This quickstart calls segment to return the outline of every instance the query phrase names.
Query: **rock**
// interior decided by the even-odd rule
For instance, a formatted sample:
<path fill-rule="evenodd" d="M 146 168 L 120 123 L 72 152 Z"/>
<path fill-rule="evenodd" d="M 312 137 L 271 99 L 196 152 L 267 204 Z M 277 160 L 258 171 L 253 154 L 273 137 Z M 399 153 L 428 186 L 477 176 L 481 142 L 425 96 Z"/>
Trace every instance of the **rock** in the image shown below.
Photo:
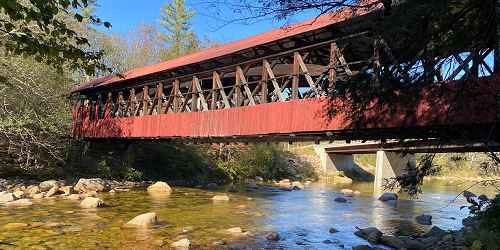
<path fill-rule="evenodd" d="M 357 196 L 361 195 L 361 192 L 356 190 L 356 191 L 353 192 L 354 195 Z"/>
<path fill-rule="evenodd" d="M 425 245 L 419 241 L 409 237 L 399 237 L 399 239 L 403 240 L 405 245 L 404 249 L 419 250 L 423 250 L 427 249 Z"/>
<path fill-rule="evenodd" d="M 381 237 L 383 235 L 381 231 L 374 227 L 368 227 L 370 228 L 360 229 L 354 233 L 357 236 L 369 241 L 370 242 L 375 244 L 379 242 Z"/>
<path fill-rule="evenodd" d="M 34 197 L 31 198 L 36 199 L 41 199 L 45 196 L 45 192 L 41 192 L 43 193 L 39 193 L 32 196 Z"/>
<path fill-rule="evenodd" d="M 300 190 L 304 189 L 304 185 L 300 182 L 299 181 L 295 181 L 291 183 L 291 188 L 294 190 Z"/>
<path fill-rule="evenodd" d="M 329 229 L 329 233 L 333 234 L 339 232 L 338 230 L 332 227 L 332 228 Z"/>
<path fill-rule="evenodd" d="M 432 225 L 432 216 L 430 215 L 423 214 L 418 216 L 415 219 L 417 223 L 424 225 Z"/>
<path fill-rule="evenodd" d="M 7 203 L 8 206 L 29 206 L 33 204 L 29 199 L 20 199 L 18 200 L 12 201 Z"/>
<path fill-rule="evenodd" d="M 388 246 L 396 249 L 400 249 L 405 248 L 405 242 L 397 237 L 395 236 L 386 236 L 384 235 L 380 237 L 380 243 L 386 246 Z"/>
<path fill-rule="evenodd" d="M 80 200 L 82 198 L 81 195 L 77 194 L 72 194 L 68 196 L 65 198 L 72 200 Z"/>
<path fill-rule="evenodd" d="M 333 181 L 334 183 L 341 184 L 352 184 L 353 180 L 351 178 L 342 176 L 334 176 Z"/>
<path fill-rule="evenodd" d="M 212 246 L 222 246 L 226 244 L 227 243 L 223 240 L 217 240 L 213 242 L 212 241 Z"/>
<path fill-rule="evenodd" d="M 95 208 L 102 207 L 105 205 L 103 201 L 99 198 L 90 197 L 86 197 L 80 204 L 80 206 L 83 208 Z"/>
<path fill-rule="evenodd" d="M 35 185 L 31 185 L 26 188 L 25 192 L 27 195 L 27 196 L 32 198 L 35 194 L 37 194 L 41 192 L 39 187 Z"/>
<path fill-rule="evenodd" d="M 231 234 L 239 234 L 243 233 L 242 229 L 239 227 L 235 227 L 228 229 L 225 231 Z"/>
<path fill-rule="evenodd" d="M 215 183 L 210 183 L 206 185 L 205 188 L 209 190 L 216 190 L 218 187 L 219 186 Z"/>
<path fill-rule="evenodd" d="M 96 191 L 90 191 L 82 195 L 85 197 L 97 197 L 97 195 L 98 195 Z"/>
<path fill-rule="evenodd" d="M 381 201 L 384 202 L 394 200 L 398 200 L 398 195 L 395 193 L 385 193 L 383 194 L 379 197 L 380 202 Z"/>
<path fill-rule="evenodd" d="M 135 217 L 124 225 L 124 227 L 129 228 L 146 228 L 159 224 L 159 222 L 158 218 L 154 212 L 150 212 L 152 213 L 147 213 L 139 215 Z"/>
<path fill-rule="evenodd" d="M 60 187 L 59 190 L 62 193 L 66 196 L 67 196 L 73 193 L 73 187 L 71 186 L 62 186 L 64 187 Z"/>
<path fill-rule="evenodd" d="M 246 186 L 247 188 L 254 189 L 258 189 L 258 187 L 257 183 L 253 180 L 248 180 Z"/>
<path fill-rule="evenodd" d="M 262 177 L 258 176 L 256 176 L 255 179 L 255 181 L 259 182 L 263 182 L 264 180 Z"/>
<path fill-rule="evenodd" d="M 18 191 L 15 191 L 12 193 L 15 199 L 20 199 L 24 197 L 24 192 L 20 190 L 16 190 Z"/>
<path fill-rule="evenodd" d="M 99 192 L 106 192 L 110 190 L 111 189 L 107 182 L 99 178 L 87 179 L 81 178 L 74 187 L 74 190 L 81 193 L 88 193 L 92 191 Z"/>
<path fill-rule="evenodd" d="M 3 226 L 4 231 L 5 230 L 18 230 L 23 229 L 28 227 L 29 225 L 25 223 L 9 223 Z"/>
<path fill-rule="evenodd" d="M 50 189 L 49 189 L 45 195 L 45 197 L 51 197 L 59 193 L 59 186 L 56 185 L 54 186 Z"/>
<path fill-rule="evenodd" d="M 58 182 L 55 180 L 46 180 L 48 181 L 41 182 L 39 185 L 40 191 L 45 192 L 49 190 L 53 187 L 57 185 Z"/>
<path fill-rule="evenodd" d="M 270 241 L 279 241 L 280 239 L 280 235 L 276 232 L 270 232 L 266 234 L 265 238 Z"/>
<path fill-rule="evenodd" d="M 11 193 L 4 192 L 0 193 L 0 203 L 5 203 L 10 202 L 14 200 L 15 200 L 15 198 L 13 194 Z"/>
<path fill-rule="evenodd" d="M 190 241 L 187 239 L 181 239 L 181 240 L 174 242 L 170 245 L 172 249 L 179 250 L 186 250 L 190 248 Z"/>
<path fill-rule="evenodd" d="M 342 203 L 346 203 L 347 201 L 347 199 L 343 197 L 338 197 L 334 199 L 335 202 Z"/>
<path fill-rule="evenodd" d="M 358 246 L 353 246 L 352 249 L 355 250 L 372 250 L 373 248 L 367 245 L 356 245 Z"/>
<path fill-rule="evenodd" d="M 163 182 L 159 181 L 148 187 L 147 190 L 150 193 L 155 193 L 170 194 L 172 191 L 171 187 L 165 182 Z"/>
<path fill-rule="evenodd" d="M 212 200 L 215 201 L 228 201 L 231 199 L 226 195 L 216 195 L 212 197 Z"/>
<path fill-rule="evenodd" d="M 429 238 L 429 237 L 442 238 L 445 234 L 446 236 L 447 232 L 436 226 L 433 226 L 428 232 L 423 235 L 424 237 Z"/>
<path fill-rule="evenodd" d="M 353 196 L 354 191 L 350 189 L 342 189 L 341 192 L 342 193 L 346 196 Z"/>

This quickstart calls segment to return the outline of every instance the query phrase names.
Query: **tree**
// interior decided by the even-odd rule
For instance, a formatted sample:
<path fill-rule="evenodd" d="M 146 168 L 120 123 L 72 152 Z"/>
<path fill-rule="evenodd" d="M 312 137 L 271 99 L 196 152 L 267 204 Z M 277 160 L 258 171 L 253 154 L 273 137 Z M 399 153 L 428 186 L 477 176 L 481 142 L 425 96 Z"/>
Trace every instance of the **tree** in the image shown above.
<path fill-rule="evenodd" d="M 102 56 L 102 51 L 89 49 L 89 44 L 87 38 L 70 27 L 69 21 L 80 23 L 87 21 L 79 11 L 88 6 L 89 0 L 55 0 L 37 1 L 11 0 L 9 1 L 0 1 L 0 44 L 7 53 L 15 55 L 30 56 L 40 62 L 44 62 L 48 64 L 56 67 L 60 70 L 66 65 L 72 69 L 83 69 L 89 74 L 94 73 L 96 69 L 106 69 L 105 65 L 101 64 L 99 60 Z M 93 15 L 88 16 L 88 22 L 93 25 L 103 25 L 108 28 L 112 25 Z"/>
<path fill-rule="evenodd" d="M 194 12 L 186 9 L 184 0 L 173 0 L 173 3 L 165 4 L 161 10 L 161 18 L 160 23 L 161 27 L 165 29 L 167 33 L 160 33 L 160 38 L 168 47 L 162 51 L 161 59 L 165 60 L 174 58 L 196 51 L 199 47 L 198 39 L 192 30 L 189 22 L 195 14 Z"/>

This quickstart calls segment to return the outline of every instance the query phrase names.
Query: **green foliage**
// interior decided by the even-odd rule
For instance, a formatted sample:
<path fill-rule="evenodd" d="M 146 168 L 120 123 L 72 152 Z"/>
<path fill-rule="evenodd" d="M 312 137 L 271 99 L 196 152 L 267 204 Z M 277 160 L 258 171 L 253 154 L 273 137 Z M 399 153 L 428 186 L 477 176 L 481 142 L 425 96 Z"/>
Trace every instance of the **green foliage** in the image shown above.
<path fill-rule="evenodd" d="M 106 70 L 106 66 L 99 61 L 102 56 L 102 51 L 89 49 L 89 43 L 86 37 L 78 32 L 69 23 L 87 23 L 95 25 L 103 24 L 106 27 L 111 27 L 111 24 L 103 21 L 98 17 L 91 15 L 86 17 L 78 11 L 88 6 L 88 0 L 69 0 L 61 1 L 57 0 L 35 1 L 9 0 L 11 1 L 0 1 L 0 31 L 1 37 L 0 41 L 5 52 L 15 55 L 29 56 L 39 62 L 43 62 L 57 68 L 62 71 L 65 66 L 75 70 L 83 70 L 92 75 L 96 69 Z"/>
<path fill-rule="evenodd" d="M 162 59 L 165 60 L 176 58 L 182 55 L 193 52 L 199 49 L 199 42 L 189 23 L 191 19 L 195 14 L 194 12 L 186 9 L 184 0 L 173 0 L 172 3 L 165 4 L 161 10 L 161 18 L 160 23 L 161 27 L 165 29 L 167 33 L 161 33 L 160 38 L 168 47 L 162 51 Z"/>
<path fill-rule="evenodd" d="M 219 155 L 215 157 L 216 166 L 233 181 L 240 181 L 258 176 L 268 180 L 276 180 L 285 178 L 298 179 L 316 178 L 313 168 L 308 164 L 300 161 L 290 153 L 283 151 L 279 147 L 271 145 L 265 145 L 260 144 L 242 148 L 238 148 L 224 147 Z"/>
<path fill-rule="evenodd" d="M 472 229 L 466 235 L 467 245 L 471 245 L 477 249 L 497 249 L 500 241 L 500 194 L 497 194 L 495 198 L 491 199 L 486 198 L 486 196 L 480 196 L 476 199 L 472 193 L 466 191 L 463 193 L 470 205 L 469 209 L 473 219 L 476 219 L 478 223 L 474 225 Z"/>

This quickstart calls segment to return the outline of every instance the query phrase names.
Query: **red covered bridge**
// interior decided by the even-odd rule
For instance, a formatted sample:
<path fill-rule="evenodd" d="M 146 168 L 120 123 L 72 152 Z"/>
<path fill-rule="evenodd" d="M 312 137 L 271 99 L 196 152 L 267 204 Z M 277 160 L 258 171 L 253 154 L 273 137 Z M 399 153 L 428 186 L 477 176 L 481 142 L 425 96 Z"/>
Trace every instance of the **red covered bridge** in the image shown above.
<path fill-rule="evenodd" d="M 394 65 L 409 64 L 399 51 L 406 49 L 372 34 L 371 22 L 382 15 L 379 8 L 353 10 L 347 9 L 309 21 L 275 30 L 161 63 L 130 70 L 120 75 L 100 78 L 74 87 L 73 133 L 75 137 L 87 139 L 111 138 L 118 139 L 169 139 L 196 140 L 206 142 L 268 140 L 364 140 L 461 137 L 472 140 L 483 140 L 492 136 L 491 130 L 497 119 L 497 96 L 500 79 L 493 76 L 492 65 L 493 50 L 487 46 L 450 53 L 447 58 L 454 65 L 445 70 L 436 70 L 440 60 L 433 60 L 430 72 L 416 72 L 416 84 L 421 77 L 433 78 L 436 83 L 423 87 L 411 87 L 389 91 L 388 101 L 376 94 L 364 100 L 364 105 L 357 105 L 355 97 L 342 91 L 346 85 L 363 76 L 370 75 L 368 84 L 375 84 L 388 60 Z M 399 74 L 397 69 L 391 69 L 393 74 Z M 473 68 L 482 68 L 481 74 Z M 470 81 L 476 82 L 471 89 Z"/>

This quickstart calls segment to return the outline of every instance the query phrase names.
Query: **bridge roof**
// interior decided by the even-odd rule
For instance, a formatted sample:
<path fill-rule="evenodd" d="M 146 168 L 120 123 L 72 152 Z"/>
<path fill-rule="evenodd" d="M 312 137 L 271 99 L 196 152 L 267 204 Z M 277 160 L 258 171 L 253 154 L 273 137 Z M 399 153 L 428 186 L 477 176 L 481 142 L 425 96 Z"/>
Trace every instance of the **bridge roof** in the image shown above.
<path fill-rule="evenodd" d="M 131 69 L 121 74 L 121 76 L 115 75 L 111 75 L 94 79 L 88 82 L 75 85 L 72 92 L 78 92 L 104 86 L 110 86 L 122 83 L 129 80 L 137 80 L 141 78 L 163 72 L 169 71 L 181 67 L 212 60 L 223 56 L 227 56 L 244 50 L 274 42 L 324 28 L 332 25 L 337 24 L 357 16 L 365 15 L 372 10 L 364 8 L 344 8 L 336 12 L 323 15 L 313 19 L 280 28 L 259 34 L 246 38 L 227 43 L 223 45 L 206 49 L 177 58 L 142 67 Z"/>

